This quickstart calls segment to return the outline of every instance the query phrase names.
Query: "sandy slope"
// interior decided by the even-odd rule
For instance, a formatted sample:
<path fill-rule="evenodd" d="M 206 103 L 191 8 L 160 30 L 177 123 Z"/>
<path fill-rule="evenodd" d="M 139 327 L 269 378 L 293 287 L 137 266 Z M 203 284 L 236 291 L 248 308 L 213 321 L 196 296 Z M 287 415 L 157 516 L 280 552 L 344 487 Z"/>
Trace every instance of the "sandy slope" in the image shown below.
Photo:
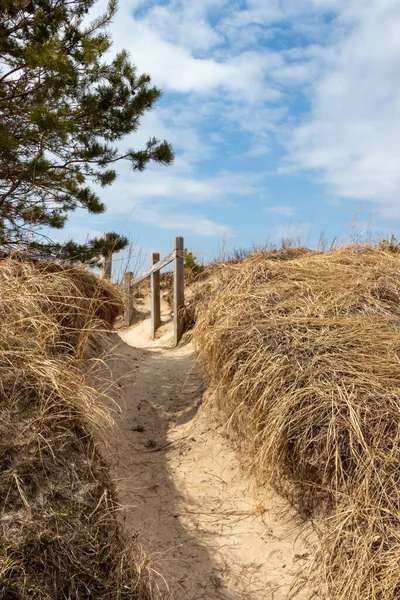
<path fill-rule="evenodd" d="M 165 306 L 164 325 L 157 340 L 149 341 L 150 324 L 147 318 L 120 333 L 122 340 L 112 357 L 106 360 L 115 384 L 113 394 L 120 408 L 117 418 L 119 432 L 112 444 L 110 459 L 118 486 L 121 503 L 128 505 L 122 514 L 128 534 L 139 536 L 144 550 L 153 554 L 157 571 L 164 576 L 173 599 L 198 600 L 284 600 L 294 579 L 294 574 L 304 562 L 310 550 L 287 505 L 271 491 L 260 493 L 246 476 L 222 431 L 213 421 L 191 344 L 171 350 L 172 332 Z M 161 597 L 168 597 L 162 576 L 156 576 Z"/>

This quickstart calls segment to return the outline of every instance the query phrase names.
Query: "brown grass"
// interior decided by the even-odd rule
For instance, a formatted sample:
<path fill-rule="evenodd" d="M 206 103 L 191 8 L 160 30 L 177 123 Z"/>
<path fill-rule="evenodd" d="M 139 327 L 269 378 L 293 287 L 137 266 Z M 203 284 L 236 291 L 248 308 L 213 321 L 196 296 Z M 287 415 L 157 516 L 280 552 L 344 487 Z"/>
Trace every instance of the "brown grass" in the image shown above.
<path fill-rule="evenodd" d="M 105 435 L 111 421 L 100 400 L 99 395 L 88 383 L 78 365 L 87 341 L 95 330 L 110 326 L 121 309 L 121 294 L 111 284 L 80 268 L 31 262 L 20 257 L 0 259 L 0 515 L 0 599 L 5 600 L 82 600 L 91 599 L 102 600 L 149 599 L 150 595 L 146 566 L 135 550 L 126 548 L 116 516 L 117 506 L 108 470 L 98 450 L 96 440 Z"/>
<path fill-rule="evenodd" d="M 286 254 L 284 261 L 266 254 L 254 255 L 238 265 L 228 265 L 219 272 L 218 284 L 211 299 L 208 294 L 198 307 L 194 338 L 201 359 L 217 392 L 215 402 L 228 427 L 250 459 L 260 482 L 268 481 L 292 502 L 304 517 L 316 519 L 321 541 L 321 551 L 314 561 L 313 570 L 319 598 L 347 600 L 387 600 L 400 597 L 400 263 L 399 256 L 383 249 L 348 247 L 325 254 L 313 252 Z"/>

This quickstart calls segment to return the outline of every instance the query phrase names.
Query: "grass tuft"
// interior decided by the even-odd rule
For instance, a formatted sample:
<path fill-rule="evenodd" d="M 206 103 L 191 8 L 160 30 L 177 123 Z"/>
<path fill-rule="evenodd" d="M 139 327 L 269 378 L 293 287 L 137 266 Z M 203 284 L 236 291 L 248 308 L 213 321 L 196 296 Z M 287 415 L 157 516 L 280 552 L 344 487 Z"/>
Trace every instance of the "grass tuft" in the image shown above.
<path fill-rule="evenodd" d="M 231 263 L 219 267 L 212 294 L 206 293 L 196 308 L 196 322 L 193 337 L 200 356 L 216 392 L 214 401 L 228 429 L 249 457 L 260 482 L 269 482 L 294 505 L 305 519 L 316 518 L 321 541 L 321 549 L 312 566 L 319 598 L 349 600 L 387 600 L 400 597 L 400 264 L 398 255 L 389 249 L 352 246 L 323 253 L 286 248 L 280 252 L 256 254 L 237 264 Z"/>
<path fill-rule="evenodd" d="M 148 600 L 151 596 L 147 565 L 136 550 L 126 546 L 116 517 L 117 505 L 107 466 L 100 455 L 96 440 L 106 436 L 112 422 L 97 391 L 91 387 L 79 367 L 89 338 L 98 328 L 109 328 L 121 309 L 121 293 L 112 285 L 81 268 L 34 262 L 17 256 L 0 259 L 0 600 L 132 600 Z"/>

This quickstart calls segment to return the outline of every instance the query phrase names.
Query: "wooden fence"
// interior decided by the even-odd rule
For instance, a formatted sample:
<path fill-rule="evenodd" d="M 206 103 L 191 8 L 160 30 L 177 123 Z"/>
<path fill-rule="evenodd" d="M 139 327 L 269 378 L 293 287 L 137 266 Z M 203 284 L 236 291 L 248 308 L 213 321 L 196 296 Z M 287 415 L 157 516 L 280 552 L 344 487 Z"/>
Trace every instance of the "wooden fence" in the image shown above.
<path fill-rule="evenodd" d="M 157 252 L 152 254 L 152 266 L 141 274 L 136 276 L 131 272 L 126 272 L 124 276 L 123 287 L 125 292 L 124 325 L 128 326 L 132 323 L 133 307 L 133 302 L 132 293 L 133 287 L 149 277 L 151 278 L 151 337 L 154 338 L 157 330 L 161 324 L 160 287 L 160 270 L 172 262 L 174 263 L 174 285 L 173 304 L 174 326 L 174 344 L 177 346 L 182 337 L 184 328 L 182 316 L 182 310 L 184 303 L 184 241 L 183 237 L 177 237 L 174 241 L 174 250 L 164 258 L 160 260 L 160 256 Z"/>

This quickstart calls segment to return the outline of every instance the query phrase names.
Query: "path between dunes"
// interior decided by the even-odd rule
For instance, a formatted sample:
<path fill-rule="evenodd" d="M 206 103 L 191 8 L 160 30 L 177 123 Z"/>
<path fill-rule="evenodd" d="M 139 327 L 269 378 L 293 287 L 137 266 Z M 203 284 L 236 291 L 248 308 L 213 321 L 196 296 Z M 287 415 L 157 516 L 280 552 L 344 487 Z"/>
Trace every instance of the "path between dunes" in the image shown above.
<path fill-rule="evenodd" d="M 303 565 L 310 551 L 302 533 L 287 505 L 273 492 L 258 491 L 240 467 L 237 457 L 223 433 L 210 416 L 204 386 L 191 344 L 172 350 L 172 329 L 167 310 L 164 305 L 164 324 L 156 341 L 149 341 L 150 322 L 147 316 L 136 325 L 120 331 L 122 340 L 107 361 L 114 383 L 112 394 L 120 409 L 116 417 L 118 431 L 111 444 L 110 460 L 121 503 L 125 505 L 123 519 L 127 533 L 138 538 L 145 552 L 153 555 L 159 597 L 190 600 L 282 600 L 286 597 L 299 567 Z"/>

